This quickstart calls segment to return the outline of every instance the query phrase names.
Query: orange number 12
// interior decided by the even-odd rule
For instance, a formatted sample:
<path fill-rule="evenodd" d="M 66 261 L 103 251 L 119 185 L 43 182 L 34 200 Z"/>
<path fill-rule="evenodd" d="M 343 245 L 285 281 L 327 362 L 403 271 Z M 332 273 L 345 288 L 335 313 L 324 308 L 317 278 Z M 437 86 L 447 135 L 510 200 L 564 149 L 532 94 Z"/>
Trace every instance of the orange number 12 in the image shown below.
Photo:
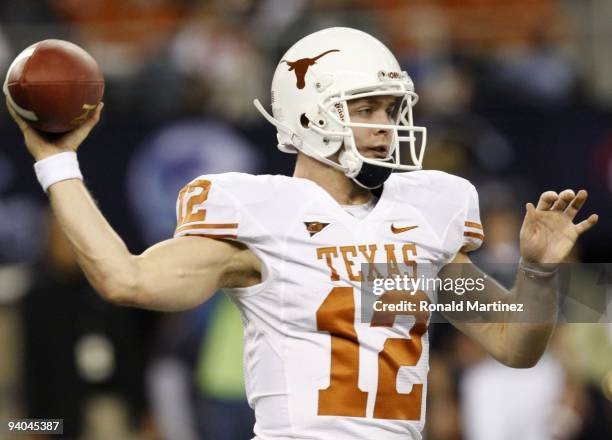
<path fill-rule="evenodd" d="M 367 393 L 360 390 L 358 386 L 359 372 L 359 342 L 354 324 L 355 306 L 352 287 L 334 287 L 317 310 L 317 330 L 330 332 L 331 338 L 331 354 L 330 385 L 325 389 L 319 390 L 318 415 L 366 417 Z M 404 420 L 420 420 L 423 391 L 423 384 L 413 384 L 411 393 L 398 393 L 396 387 L 398 369 L 403 366 L 416 366 L 422 354 L 422 336 L 427 330 L 428 313 L 388 312 L 381 316 L 373 315 L 371 326 L 393 326 L 396 314 L 410 314 L 416 317 L 415 323 L 409 331 L 410 339 L 398 338 L 388 338 L 378 356 L 378 384 L 374 409 L 374 418 Z M 427 300 L 426 295 L 421 291 L 412 297 L 412 301 Z"/>

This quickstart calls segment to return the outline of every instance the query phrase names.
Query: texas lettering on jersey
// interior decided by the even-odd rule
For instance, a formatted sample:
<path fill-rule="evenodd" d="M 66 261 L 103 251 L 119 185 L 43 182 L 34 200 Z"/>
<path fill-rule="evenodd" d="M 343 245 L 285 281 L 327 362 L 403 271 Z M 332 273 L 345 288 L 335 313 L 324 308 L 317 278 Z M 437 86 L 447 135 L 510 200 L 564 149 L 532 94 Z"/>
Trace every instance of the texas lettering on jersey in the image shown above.
<path fill-rule="evenodd" d="M 416 277 L 416 262 L 413 258 L 417 256 L 416 244 L 412 243 L 406 243 L 398 245 L 390 243 L 380 245 L 376 244 L 344 246 L 334 246 L 320 247 L 316 249 L 317 258 L 325 261 L 330 273 L 330 281 L 338 281 L 342 279 L 361 282 L 365 280 L 360 268 L 362 264 L 367 265 L 368 271 L 365 281 L 373 281 L 378 278 L 387 278 L 406 275 L 410 277 Z M 381 267 L 386 268 L 386 273 L 381 273 Z"/>
<path fill-rule="evenodd" d="M 178 196 L 176 236 L 195 235 L 239 241 L 248 247 L 262 263 L 262 283 L 248 288 L 224 289 L 239 309 L 243 319 L 245 340 L 244 365 L 247 397 L 256 412 L 255 439 L 297 438 L 351 440 L 356 438 L 419 439 L 424 424 L 428 365 L 428 315 L 404 312 L 373 316 L 371 322 L 362 322 L 360 282 L 398 275 L 415 276 L 420 264 L 444 265 L 460 250 L 473 250 L 480 246 L 484 237 L 480 224 L 477 193 L 468 181 L 436 170 L 391 174 L 374 209 L 362 220 L 352 217 L 324 190 L 311 180 L 281 176 L 255 176 L 238 173 L 200 176 L 189 183 Z"/>

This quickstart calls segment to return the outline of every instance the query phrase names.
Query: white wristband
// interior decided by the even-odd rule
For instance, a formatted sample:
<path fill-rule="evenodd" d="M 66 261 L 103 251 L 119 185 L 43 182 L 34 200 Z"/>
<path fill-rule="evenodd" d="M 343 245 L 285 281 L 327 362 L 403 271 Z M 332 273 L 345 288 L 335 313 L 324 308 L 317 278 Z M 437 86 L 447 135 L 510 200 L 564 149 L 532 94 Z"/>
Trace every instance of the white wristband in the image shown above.
<path fill-rule="evenodd" d="M 39 182 L 46 193 L 50 186 L 58 182 L 70 179 L 75 179 L 84 180 L 80 170 L 76 153 L 74 152 L 63 152 L 51 156 L 39 161 L 34 164 L 34 168 Z"/>

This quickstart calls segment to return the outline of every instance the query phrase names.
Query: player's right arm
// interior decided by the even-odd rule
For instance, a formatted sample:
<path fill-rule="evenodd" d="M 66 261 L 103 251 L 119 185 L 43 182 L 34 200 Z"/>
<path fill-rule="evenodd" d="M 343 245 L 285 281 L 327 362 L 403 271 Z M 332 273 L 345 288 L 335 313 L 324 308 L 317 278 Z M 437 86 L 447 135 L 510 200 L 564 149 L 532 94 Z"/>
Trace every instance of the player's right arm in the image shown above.
<path fill-rule="evenodd" d="M 104 298 L 112 302 L 154 310 L 173 311 L 191 308 L 203 302 L 221 287 L 245 287 L 259 282 L 259 262 L 247 248 L 236 243 L 196 236 L 188 236 L 171 239 L 157 244 L 140 255 L 132 255 L 125 244 L 108 223 L 96 205 L 83 183 L 77 178 L 54 183 L 48 190 L 53 211 L 62 229 L 74 248 L 80 265 L 91 284 Z M 9 108 L 9 110 L 23 132 L 26 144 L 30 152 L 37 161 L 65 151 L 75 151 L 98 121 L 101 110 L 99 106 L 93 118 L 78 128 L 57 139 L 50 141 L 42 137 Z"/>
<path fill-rule="evenodd" d="M 77 254 L 79 263 L 91 284 L 104 298 L 114 303 L 129 305 L 152 310 L 175 311 L 193 308 L 209 298 L 220 287 L 243 287 L 258 282 L 257 262 L 248 249 L 235 243 L 196 236 L 178 237 L 161 242 L 153 246 L 140 255 L 132 255 L 124 243 L 107 222 L 95 204 L 82 182 L 74 179 L 56 183 L 50 187 L 49 192 L 54 214 Z"/>

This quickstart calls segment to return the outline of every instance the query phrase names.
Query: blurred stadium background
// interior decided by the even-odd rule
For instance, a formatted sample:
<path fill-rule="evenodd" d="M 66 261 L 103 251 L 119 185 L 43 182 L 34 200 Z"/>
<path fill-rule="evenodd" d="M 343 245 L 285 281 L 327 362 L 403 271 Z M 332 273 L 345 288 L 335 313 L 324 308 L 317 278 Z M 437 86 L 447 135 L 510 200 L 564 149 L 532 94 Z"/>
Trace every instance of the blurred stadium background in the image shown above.
<path fill-rule="evenodd" d="M 611 262 L 612 239 L 612 2 L 605 0 L 206 0 L 22 0 L 0 2 L 0 71 L 4 74 L 12 58 L 29 44 L 45 38 L 66 38 L 84 47 L 99 61 L 106 78 L 105 107 L 102 121 L 80 150 L 80 162 L 88 185 L 108 219 L 134 253 L 173 234 L 175 194 L 186 181 L 204 172 L 240 171 L 291 174 L 293 158 L 277 152 L 274 131 L 251 105 L 256 96 L 268 102 L 270 77 L 283 52 L 299 38 L 315 30 L 338 24 L 367 30 L 387 43 L 413 78 L 421 100 L 416 109 L 417 121 L 430 129 L 425 168 L 442 169 L 470 179 L 478 186 L 487 240 L 477 256 L 482 265 L 518 260 L 517 239 L 525 201 L 535 200 L 540 191 L 587 188 L 591 194 L 585 213 L 599 212 L 601 224 L 582 238 L 574 260 L 588 262 Z M 48 212 L 46 199 L 34 178 L 31 161 L 16 127 L 2 105 L 0 120 L 0 421 L 22 417 L 64 418 L 66 438 L 101 439 L 248 439 L 253 417 L 245 402 L 240 362 L 240 324 L 234 310 L 222 296 L 190 313 L 161 315 L 107 305 L 84 283 L 71 253 Z M 498 366 L 471 343 L 441 323 L 432 329 L 432 355 L 428 402 L 427 440 L 582 439 L 612 439 L 612 328 L 609 323 L 559 326 L 548 354 L 533 370 L 517 371 Z"/>

